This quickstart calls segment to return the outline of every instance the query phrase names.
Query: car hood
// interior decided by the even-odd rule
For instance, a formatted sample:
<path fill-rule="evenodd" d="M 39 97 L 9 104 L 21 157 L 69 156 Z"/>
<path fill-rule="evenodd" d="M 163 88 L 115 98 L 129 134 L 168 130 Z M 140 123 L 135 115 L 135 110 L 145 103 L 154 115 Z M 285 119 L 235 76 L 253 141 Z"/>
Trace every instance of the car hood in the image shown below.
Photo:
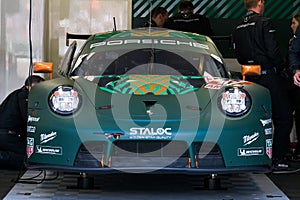
<path fill-rule="evenodd" d="M 131 119 L 142 120 L 151 116 L 152 119 L 165 119 L 166 117 L 171 120 L 180 120 L 190 118 L 199 117 L 200 112 L 204 112 L 214 98 L 220 95 L 216 95 L 226 81 L 222 79 L 219 79 L 223 81 L 216 81 L 216 79 L 211 79 L 207 80 L 202 77 L 190 77 L 163 75 L 127 75 L 120 77 L 97 77 L 95 76 L 91 77 L 77 78 L 76 81 L 77 85 L 93 105 L 101 114 L 103 116 L 113 116 L 114 119 L 118 118 L 123 119 L 130 117 Z M 194 79 L 191 81 L 187 79 Z"/>

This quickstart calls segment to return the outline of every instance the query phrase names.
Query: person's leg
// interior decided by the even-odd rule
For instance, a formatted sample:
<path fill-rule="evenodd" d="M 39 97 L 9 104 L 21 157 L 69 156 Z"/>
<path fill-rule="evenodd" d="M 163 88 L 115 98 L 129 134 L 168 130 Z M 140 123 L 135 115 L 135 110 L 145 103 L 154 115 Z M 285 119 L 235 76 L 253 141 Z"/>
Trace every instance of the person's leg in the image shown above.
<path fill-rule="evenodd" d="M 7 134 L 2 132 L 1 134 L 0 132 L 0 167 L 13 167 L 17 168 L 22 166 L 25 160 L 26 156 L 26 143 L 25 138 L 21 138 L 16 135 L 11 134 Z"/>
<path fill-rule="evenodd" d="M 26 166 L 24 166 L 25 157 L 24 155 L 13 153 L 15 152 L 7 151 L 1 151 L 0 149 L 0 168 L 12 168 L 19 169 Z"/>
<path fill-rule="evenodd" d="M 288 97 L 288 87 L 287 83 L 285 79 L 279 75 L 273 74 L 264 76 L 260 79 L 260 83 L 265 86 L 269 89 L 271 95 L 272 105 L 272 117 L 274 126 L 273 145 L 273 159 L 274 163 L 285 163 L 285 158 L 286 154 L 290 152 L 290 133 L 292 129 L 293 121 L 292 109 L 290 101 Z"/>
<path fill-rule="evenodd" d="M 295 110 L 295 124 L 297 140 L 298 141 L 297 144 L 294 154 L 294 158 L 298 160 L 300 160 L 300 87 L 295 86 L 294 91 L 294 98 L 295 102 L 294 106 Z"/>

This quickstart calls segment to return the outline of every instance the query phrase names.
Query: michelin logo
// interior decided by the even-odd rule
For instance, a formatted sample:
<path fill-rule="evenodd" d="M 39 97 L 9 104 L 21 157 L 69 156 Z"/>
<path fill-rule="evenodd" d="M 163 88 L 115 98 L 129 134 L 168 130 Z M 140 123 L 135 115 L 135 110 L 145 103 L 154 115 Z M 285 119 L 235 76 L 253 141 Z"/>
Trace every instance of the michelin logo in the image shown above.
<path fill-rule="evenodd" d="M 256 147 L 252 148 L 239 148 L 238 151 L 238 156 L 253 156 L 264 155 L 264 151 L 263 147 Z"/>

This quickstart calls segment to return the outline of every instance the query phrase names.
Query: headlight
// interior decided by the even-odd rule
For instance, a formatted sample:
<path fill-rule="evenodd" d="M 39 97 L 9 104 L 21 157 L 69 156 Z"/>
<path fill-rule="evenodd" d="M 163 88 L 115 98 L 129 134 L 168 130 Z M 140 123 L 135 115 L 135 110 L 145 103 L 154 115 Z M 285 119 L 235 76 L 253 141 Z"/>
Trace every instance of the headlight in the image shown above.
<path fill-rule="evenodd" d="M 78 109 L 81 103 L 81 99 L 79 94 L 75 89 L 70 86 L 60 86 L 56 88 L 55 88 L 50 95 L 49 100 L 49 104 L 51 109 L 55 112 L 62 115 L 69 115 L 75 113 Z"/>
<path fill-rule="evenodd" d="M 245 90 L 235 87 L 234 88 L 230 88 L 225 90 L 220 97 L 220 106 L 222 111 L 227 115 L 233 117 L 237 117 L 246 114 L 249 110 L 251 106 L 251 100 L 250 96 Z"/>

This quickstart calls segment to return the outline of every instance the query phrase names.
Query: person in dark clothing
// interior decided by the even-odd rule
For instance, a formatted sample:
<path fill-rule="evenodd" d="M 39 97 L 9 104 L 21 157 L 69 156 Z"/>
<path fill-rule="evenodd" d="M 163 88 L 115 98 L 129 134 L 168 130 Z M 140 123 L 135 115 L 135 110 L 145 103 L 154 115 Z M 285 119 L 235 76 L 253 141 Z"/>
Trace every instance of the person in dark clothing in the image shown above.
<path fill-rule="evenodd" d="M 300 49 L 300 25 L 299 27 L 300 21 L 300 12 L 293 16 L 291 26 L 294 35 L 290 42 L 288 56 L 289 54 L 289 65 L 292 78 L 291 78 L 293 83 L 291 89 L 291 98 L 294 111 L 294 117 L 296 132 L 296 134 L 298 142 L 294 152 L 293 153 L 293 160 L 300 161 L 300 102 Z"/>
<path fill-rule="evenodd" d="M 300 29 L 299 25 L 298 25 L 294 32 L 294 35 L 293 40 L 291 43 L 289 51 L 289 57 L 290 69 L 293 75 L 294 84 L 300 87 Z M 300 23 L 299 21 L 298 23 Z M 300 16 L 300 13 L 299 14 Z"/>
<path fill-rule="evenodd" d="M 269 89 L 271 95 L 272 105 L 272 118 L 274 127 L 273 140 L 273 150 L 272 154 L 273 158 L 273 170 L 286 170 L 290 169 L 285 156 L 290 152 L 290 133 L 292 129 L 293 122 L 291 105 L 288 96 L 288 80 L 281 75 L 284 68 L 285 62 L 280 52 L 278 44 L 275 38 L 275 33 L 276 31 L 270 19 L 263 16 L 264 10 L 264 0 L 244 0 L 244 5 L 248 11 L 245 17 L 239 25 L 234 30 L 232 36 L 233 43 L 238 62 L 241 64 L 250 65 L 261 65 L 261 76 L 246 76 L 247 80 L 261 85 Z"/>
<path fill-rule="evenodd" d="M 164 27 L 165 22 L 168 20 L 169 16 L 168 11 L 163 7 L 157 7 L 153 9 L 151 13 L 150 20 L 145 23 L 144 26 L 145 27 Z"/>
<path fill-rule="evenodd" d="M 31 88 L 37 83 L 45 80 L 42 77 L 34 75 L 27 78 L 25 82 L 24 86 L 14 91 L 8 95 L 0 105 L 0 167 L 21 167 L 26 157 L 26 143 L 27 121 L 27 107 L 28 95 Z"/>
<path fill-rule="evenodd" d="M 177 30 L 181 31 L 190 32 L 196 33 L 204 35 L 210 36 L 214 35 L 209 21 L 208 18 L 202 15 L 194 13 L 194 7 L 193 3 L 189 0 L 184 0 L 179 3 L 178 13 L 174 16 L 169 18 L 169 19 L 165 24 L 165 28 Z"/>

